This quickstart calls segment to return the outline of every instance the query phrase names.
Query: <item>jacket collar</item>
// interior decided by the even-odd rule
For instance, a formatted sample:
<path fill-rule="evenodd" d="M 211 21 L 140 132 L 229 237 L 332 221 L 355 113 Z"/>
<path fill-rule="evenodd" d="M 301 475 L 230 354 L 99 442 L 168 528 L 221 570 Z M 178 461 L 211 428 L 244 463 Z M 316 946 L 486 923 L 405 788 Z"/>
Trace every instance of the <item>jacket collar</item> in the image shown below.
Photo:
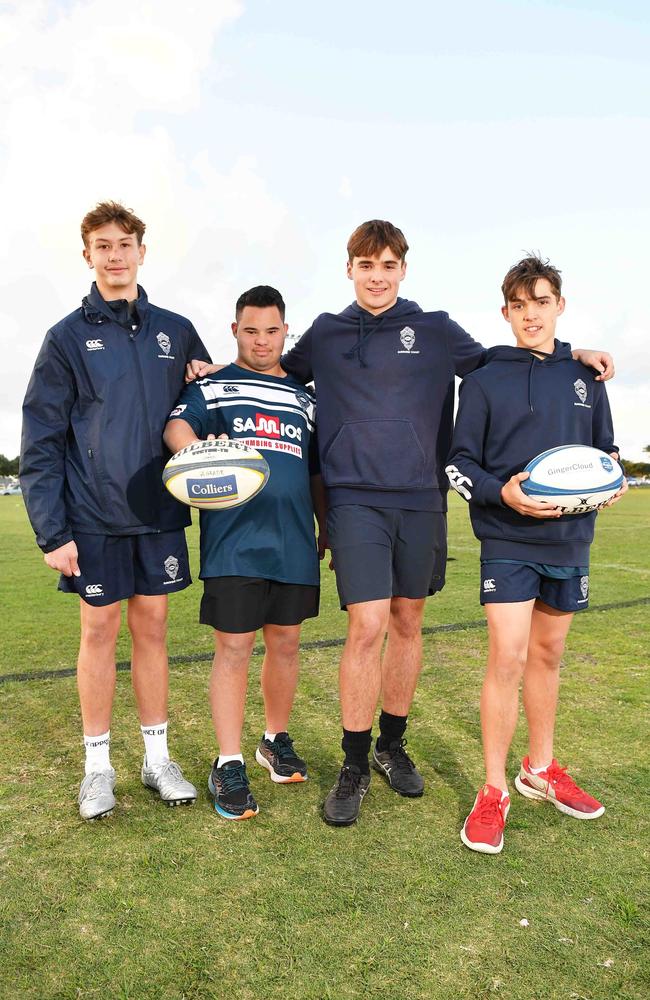
<path fill-rule="evenodd" d="M 89 294 L 83 298 L 82 303 L 83 314 L 87 322 L 94 324 L 100 324 L 106 321 L 119 322 L 118 315 L 107 303 L 98 291 L 96 283 L 93 281 Z M 146 293 L 142 287 L 138 285 L 138 297 L 135 304 L 138 324 L 142 322 L 148 309 L 148 299 Z M 128 308 L 126 300 L 122 300 L 124 304 L 125 316 Z"/>

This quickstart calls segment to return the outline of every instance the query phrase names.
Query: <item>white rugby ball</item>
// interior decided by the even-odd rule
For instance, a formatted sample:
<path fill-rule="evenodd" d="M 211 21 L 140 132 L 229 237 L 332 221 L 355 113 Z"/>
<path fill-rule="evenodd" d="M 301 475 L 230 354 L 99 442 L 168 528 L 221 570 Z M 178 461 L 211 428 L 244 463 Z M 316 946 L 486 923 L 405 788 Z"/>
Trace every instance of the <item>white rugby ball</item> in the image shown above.
<path fill-rule="evenodd" d="M 269 466 L 262 454 L 253 448 L 234 440 L 194 442 L 173 455 L 165 465 L 162 476 L 164 485 L 175 498 L 185 504 L 203 510 L 231 509 L 249 501 L 262 490 L 269 478 Z"/>
<path fill-rule="evenodd" d="M 522 492 L 534 499 L 547 502 L 562 509 L 564 513 L 571 514 L 584 513 L 598 509 L 620 489 L 623 483 L 623 472 L 618 462 L 599 449 L 582 445 L 568 445 L 545 451 L 530 461 L 523 470 L 530 473 L 529 478 L 521 482 Z"/>

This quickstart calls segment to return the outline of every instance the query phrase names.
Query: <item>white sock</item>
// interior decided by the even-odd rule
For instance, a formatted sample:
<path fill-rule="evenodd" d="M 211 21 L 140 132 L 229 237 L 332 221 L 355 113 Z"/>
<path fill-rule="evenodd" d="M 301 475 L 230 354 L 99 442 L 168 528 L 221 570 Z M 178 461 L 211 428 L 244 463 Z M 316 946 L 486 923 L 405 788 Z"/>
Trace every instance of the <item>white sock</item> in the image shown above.
<path fill-rule="evenodd" d="M 529 766 L 529 771 L 533 774 L 537 775 L 546 770 L 550 767 L 550 761 L 549 763 L 539 768 L 534 768 Z"/>
<path fill-rule="evenodd" d="M 269 741 L 272 742 L 274 741 L 277 735 L 277 733 L 271 733 L 267 731 L 265 731 L 264 735 L 264 739 Z"/>
<path fill-rule="evenodd" d="M 220 768 L 226 763 L 230 761 L 236 761 L 242 764 L 244 763 L 244 759 L 242 753 L 238 754 L 227 754 L 219 755 L 217 763 L 217 767 Z"/>
<path fill-rule="evenodd" d="M 155 766 L 169 762 L 169 756 L 167 744 L 167 731 L 168 721 L 156 724 L 140 727 L 145 746 L 145 754 L 147 766 Z"/>
<path fill-rule="evenodd" d="M 107 770 L 111 768 L 110 757 L 110 730 L 103 734 L 94 736 L 84 735 L 85 759 L 85 774 L 87 775 L 94 772 Z"/>

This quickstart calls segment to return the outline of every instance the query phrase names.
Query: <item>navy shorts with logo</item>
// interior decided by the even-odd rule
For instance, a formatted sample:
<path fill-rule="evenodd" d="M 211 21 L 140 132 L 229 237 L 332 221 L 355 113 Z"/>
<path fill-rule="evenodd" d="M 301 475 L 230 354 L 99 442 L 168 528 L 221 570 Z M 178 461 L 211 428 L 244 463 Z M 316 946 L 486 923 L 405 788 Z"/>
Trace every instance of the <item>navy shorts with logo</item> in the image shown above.
<path fill-rule="evenodd" d="M 558 578 L 546 575 L 537 566 L 524 562 L 504 562 L 488 560 L 481 562 L 481 589 L 480 600 L 481 604 L 518 603 L 538 599 L 547 605 L 559 611 L 570 613 L 588 609 L 589 597 L 589 575 L 578 572 L 569 578 Z"/>
<path fill-rule="evenodd" d="M 446 514 L 439 512 L 422 511 L 353 505 L 337 505 L 328 510 L 327 527 L 341 608 L 351 604 L 396 597 L 419 599 L 436 593 L 444 587 L 447 552 Z"/>
<path fill-rule="evenodd" d="M 107 606 L 135 595 L 158 596 L 182 590 L 192 584 L 184 529 L 174 531 L 121 536 L 78 533 L 73 536 L 77 546 L 80 577 L 67 577 L 61 574 L 58 590 L 69 593 L 76 593 L 91 606 Z"/>

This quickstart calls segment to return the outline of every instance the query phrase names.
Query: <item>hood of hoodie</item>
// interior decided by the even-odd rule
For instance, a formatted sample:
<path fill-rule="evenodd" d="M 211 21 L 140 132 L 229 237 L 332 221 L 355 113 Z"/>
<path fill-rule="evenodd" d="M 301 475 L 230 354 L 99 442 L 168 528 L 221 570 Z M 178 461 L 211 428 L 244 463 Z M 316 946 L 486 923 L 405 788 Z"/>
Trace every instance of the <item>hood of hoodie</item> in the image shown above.
<path fill-rule="evenodd" d="M 376 315 L 369 312 L 355 302 L 349 306 L 339 314 L 339 318 L 349 322 L 356 329 L 357 337 L 356 342 L 342 356 L 352 362 L 356 357 L 360 367 L 367 367 L 364 349 L 369 340 L 382 326 L 386 320 L 421 313 L 422 309 L 416 302 L 406 299 L 398 298 L 395 304 L 388 309 Z"/>
<path fill-rule="evenodd" d="M 529 370 L 528 381 L 528 404 L 531 412 L 534 412 L 534 389 L 535 375 L 541 365 L 551 365 L 573 360 L 570 345 L 556 340 L 554 342 L 555 347 L 553 354 L 546 354 L 542 352 L 536 352 L 543 357 L 537 357 L 530 349 L 510 346 L 499 346 L 488 349 L 486 357 L 486 364 L 493 362 L 510 362 L 528 365 Z"/>

